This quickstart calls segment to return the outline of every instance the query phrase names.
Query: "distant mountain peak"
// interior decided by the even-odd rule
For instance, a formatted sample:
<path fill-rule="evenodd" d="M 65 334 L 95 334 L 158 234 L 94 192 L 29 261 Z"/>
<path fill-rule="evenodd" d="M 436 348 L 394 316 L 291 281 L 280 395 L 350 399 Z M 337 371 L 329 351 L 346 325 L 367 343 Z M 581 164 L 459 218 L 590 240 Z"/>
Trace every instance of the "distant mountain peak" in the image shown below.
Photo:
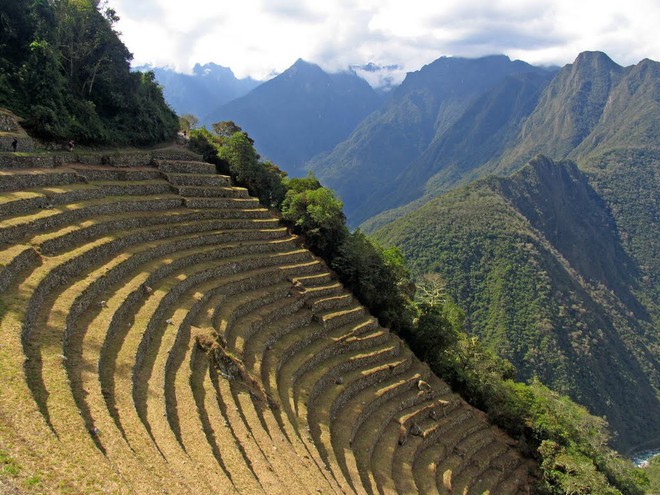
<path fill-rule="evenodd" d="M 572 65 L 566 67 L 573 73 L 584 73 L 589 75 L 600 74 L 607 74 L 612 72 L 616 72 L 622 69 L 622 68 L 603 52 L 595 51 L 587 51 L 579 54 Z"/>
<path fill-rule="evenodd" d="M 299 57 L 294 64 L 277 77 L 307 76 L 314 76 L 327 75 L 319 65 L 306 61 Z"/>
<path fill-rule="evenodd" d="M 193 75 L 199 76 L 203 77 L 212 75 L 216 77 L 220 77 L 221 76 L 231 78 L 235 78 L 235 75 L 232 70 L 228 67 L 223 66 L 210 62 L 203 65 L 199 63 L 195 64 L 192 71 Z"/>
<path fill-rule="evenodd" d="M 606 53 L 599 51 L 585 51 L 578 54 L 575 61 L 576 64 L 581 63 L 605 63 L 613 65 L 617 65 Z"/>

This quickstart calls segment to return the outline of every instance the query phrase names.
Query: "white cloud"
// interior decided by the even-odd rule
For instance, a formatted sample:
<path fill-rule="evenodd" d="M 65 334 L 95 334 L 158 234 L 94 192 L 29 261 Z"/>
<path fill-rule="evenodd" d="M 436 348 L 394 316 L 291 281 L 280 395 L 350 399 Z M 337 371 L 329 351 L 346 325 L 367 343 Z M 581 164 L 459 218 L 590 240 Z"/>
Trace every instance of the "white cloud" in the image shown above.
<path fill-rule="evenodd" d="M 109 0 L 121 18 L 118 26 L 129 49 L 134 53 L 136 65 L 148 64 L 173 67 L 181 71 L 190 71 L 195 63 L 213 62 L 229 67 L 240 77 L 249 76 L 263 78 L 286 69 L 299 57 L 330 70 L 341 70 L 352 64 L 376 63 L 382 65 L 396 64 L 408 71 L 413 71 L 443 55 L 474 56 L 501 53 L 533 63 L 562 65 L 572 62 L 580 51 L 601 49 L 623 66 L 636 63 L 643 58 L 659 59 L 660 55 L 660 38 L 656 34 L 660 19 L 660 7 L 655 0 L 496 0 L 444 0 L 438 3 L 422 0 L 340 0 L 321 2 L 313 0 L 243 0 L 236 2 L 205 0 Z"/>

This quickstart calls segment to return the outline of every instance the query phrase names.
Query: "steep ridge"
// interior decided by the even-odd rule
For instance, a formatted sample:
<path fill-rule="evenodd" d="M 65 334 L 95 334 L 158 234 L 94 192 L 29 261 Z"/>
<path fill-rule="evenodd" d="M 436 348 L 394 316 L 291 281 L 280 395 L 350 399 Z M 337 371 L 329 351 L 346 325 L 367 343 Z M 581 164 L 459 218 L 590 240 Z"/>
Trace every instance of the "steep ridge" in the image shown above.
<path fill-rule="evenodd" d="M 660 425 L 656 416 L 659 372 L 657 357 L 657 320 L 649 303 L 641 268 L 625 249 L 613 214 L 603 199 L 591 185 L 586 175 L 572 162 L 554 162 L 540 155 L 510 178 L 491 177 L 449 192 L 374 233 L 381 242 L 401 248 L 416 273 L 438 271 L 447 282 L 449 291 L 467 311 L 469 328 L 500 355 L 509 359 L 517 366 L 521 380 L 537 376 L 553 388 L 588 406 L 593 413 L 606 417 L 616 434 L 615 445 L 624 450 L 656 438 Z"/>
<path fill-rule="evenodd" d="M 616 118 L 611 112 L 613 93 L 634 68 L 622 68 L 602 52 L 582 52 L 574 61 L 561 69 L 545 91 L 538 105 L 521 130 L 518 143 L 503 157 L 499 166 L 499 171 L 511 170 L 522 165 L 536 155 L 540 153 L 558 160 L 569 157 L 578 158 L 573 153 L 590 135 L 596 127 L 601 126 L 610 118 Z M 625 110 L 628 119 L 638 122 L 645 113 L 637 114 L 634 107 Z M 628 147 L 637 144 L 627 138 L 623 143 Z M 583 149 L 593 149 L 593 144 Z"/>
<path fill-rule="evenodd" d="M 0 155 L 0 382 L 0 451 L 24 468 L 17 477 L 39 476 L 40 489 L 55 493 L 355 493 L 400 492 L 527 493 L 531 465 L 516 453 L 513 441 L 489 426 L 483 414 L 467 405 L 410 353 L 400 340 L 383 328 L 335 281 L 332 273 L 251 197 L 194 155 L 177 149 L 146 152 L 56 156 Z"/>

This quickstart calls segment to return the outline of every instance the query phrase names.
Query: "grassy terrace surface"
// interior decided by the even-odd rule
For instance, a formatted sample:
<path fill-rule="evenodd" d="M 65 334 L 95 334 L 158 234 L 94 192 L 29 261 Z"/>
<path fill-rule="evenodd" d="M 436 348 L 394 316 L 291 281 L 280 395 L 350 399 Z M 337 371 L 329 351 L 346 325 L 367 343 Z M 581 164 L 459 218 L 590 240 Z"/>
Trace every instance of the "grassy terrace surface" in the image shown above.
<path fill-rule="evenodd" d="M 40 155 L 16 159 L 0 154 L 0 456 L 0 492 L 84 494 L 349 493 L 405 493 L 520 494 L 528 490 L 528 467 L 512 447 L 512 441 L 488 425 L 483 415 L 469 407 L 412 355 L 400 340 L 378 324 L 337 281 L 325 265 L 305 249 L 253 197 L 184 149 L 152 152 L 66 155 L 69 162 Z"/>

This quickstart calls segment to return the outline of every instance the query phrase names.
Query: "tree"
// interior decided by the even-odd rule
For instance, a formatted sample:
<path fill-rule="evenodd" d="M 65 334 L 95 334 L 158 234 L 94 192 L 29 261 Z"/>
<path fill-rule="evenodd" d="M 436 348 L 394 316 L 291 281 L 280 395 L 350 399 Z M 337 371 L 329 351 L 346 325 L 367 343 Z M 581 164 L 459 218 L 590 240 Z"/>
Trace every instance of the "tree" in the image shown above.
<path fill-rule="evenodd" d="M 240 184 L 249 188 L 255 188 L 255 179 L 259 165 L 259 157 L 255 150 L 252 142 L 245 132 L 236 132 L 232 136 L 225 140 L 221 140 L 222 145 L 219 149 L 218 156 L 228 162 L 230 166 L 230 170 L 232 174 Z"/>
<path fill-rule="evenodd" d="M 340 245 L 336 256 L 332 261 L 332 266 L 337 272 L 342 282 L 355 293 L 358 298 L 379 320 L 382 325 L 404 334 L 410 331 L 414 312 L 412 301 L 415 290 L 401 252 L 395 248 L 384 249 L 371 241 L 359 229 L 346 236 Z"/>
<path fill-rule="evenodd" d="M 343 212 L 343 204 L 332 191 L 323 187 L 316 187 L 319 182 L 314 179 L 294 179 L 285 181 L 288 190 L 282 204 L 281 208 L 283 219 L 290 223 L 295 231 L 304 235 L 310 249 L 327 260 L 332 260 L 336 254 L 339 247 L 348 233 Z M 303 188 L 307 184 L 312 185 L 311 189 Z"/>
<path fill-rule="evenodd" d="M 176 117 L 166 104 L 152 73 L 137 74 L 130 71 L 131 54 L 121 41 L 113 27 L 118 19 L 116 12 L 97 0 L 7 0 L 0 3 L 0 103 L 19 115 L 25 117 L 26 125 L 35 136 L 48 140 L 73 138 L 82 142 L 123 144 L 127 143 L 150 144 L 174 138 L 178 125 Z"/>
<path fill-rule="evenodd" d="M 191 114 L 184 114 L 179 117 L 179 130 L 189 132 L 197 127 L 199 120 L 197 117 Z"/>
<path fill-rule="evenodd" d="M 216 135 L 222 138 L 228 138 L 239 132 L 243 132 L 242 128 L 237 125 L 232 121 L 221 121 L 212 124 L 212 128 Z M 248 137 L 252 145 L 254 145 L 254 141 Z"/>
<path fill-rule="evenodd" d="M 32 102 L 27 108 L 25 126 L 41 139 L 52 140 L 63 138 L 68 133 L 67 125 L 70 117 L 65 107 L 64 92 L 65 82 L 59 71 L 56 54 L 49 43 L 45 40 L 33 41 L 30 47 L 30 54 L 19 73 L 20 85 L 22 100 Z"/>

